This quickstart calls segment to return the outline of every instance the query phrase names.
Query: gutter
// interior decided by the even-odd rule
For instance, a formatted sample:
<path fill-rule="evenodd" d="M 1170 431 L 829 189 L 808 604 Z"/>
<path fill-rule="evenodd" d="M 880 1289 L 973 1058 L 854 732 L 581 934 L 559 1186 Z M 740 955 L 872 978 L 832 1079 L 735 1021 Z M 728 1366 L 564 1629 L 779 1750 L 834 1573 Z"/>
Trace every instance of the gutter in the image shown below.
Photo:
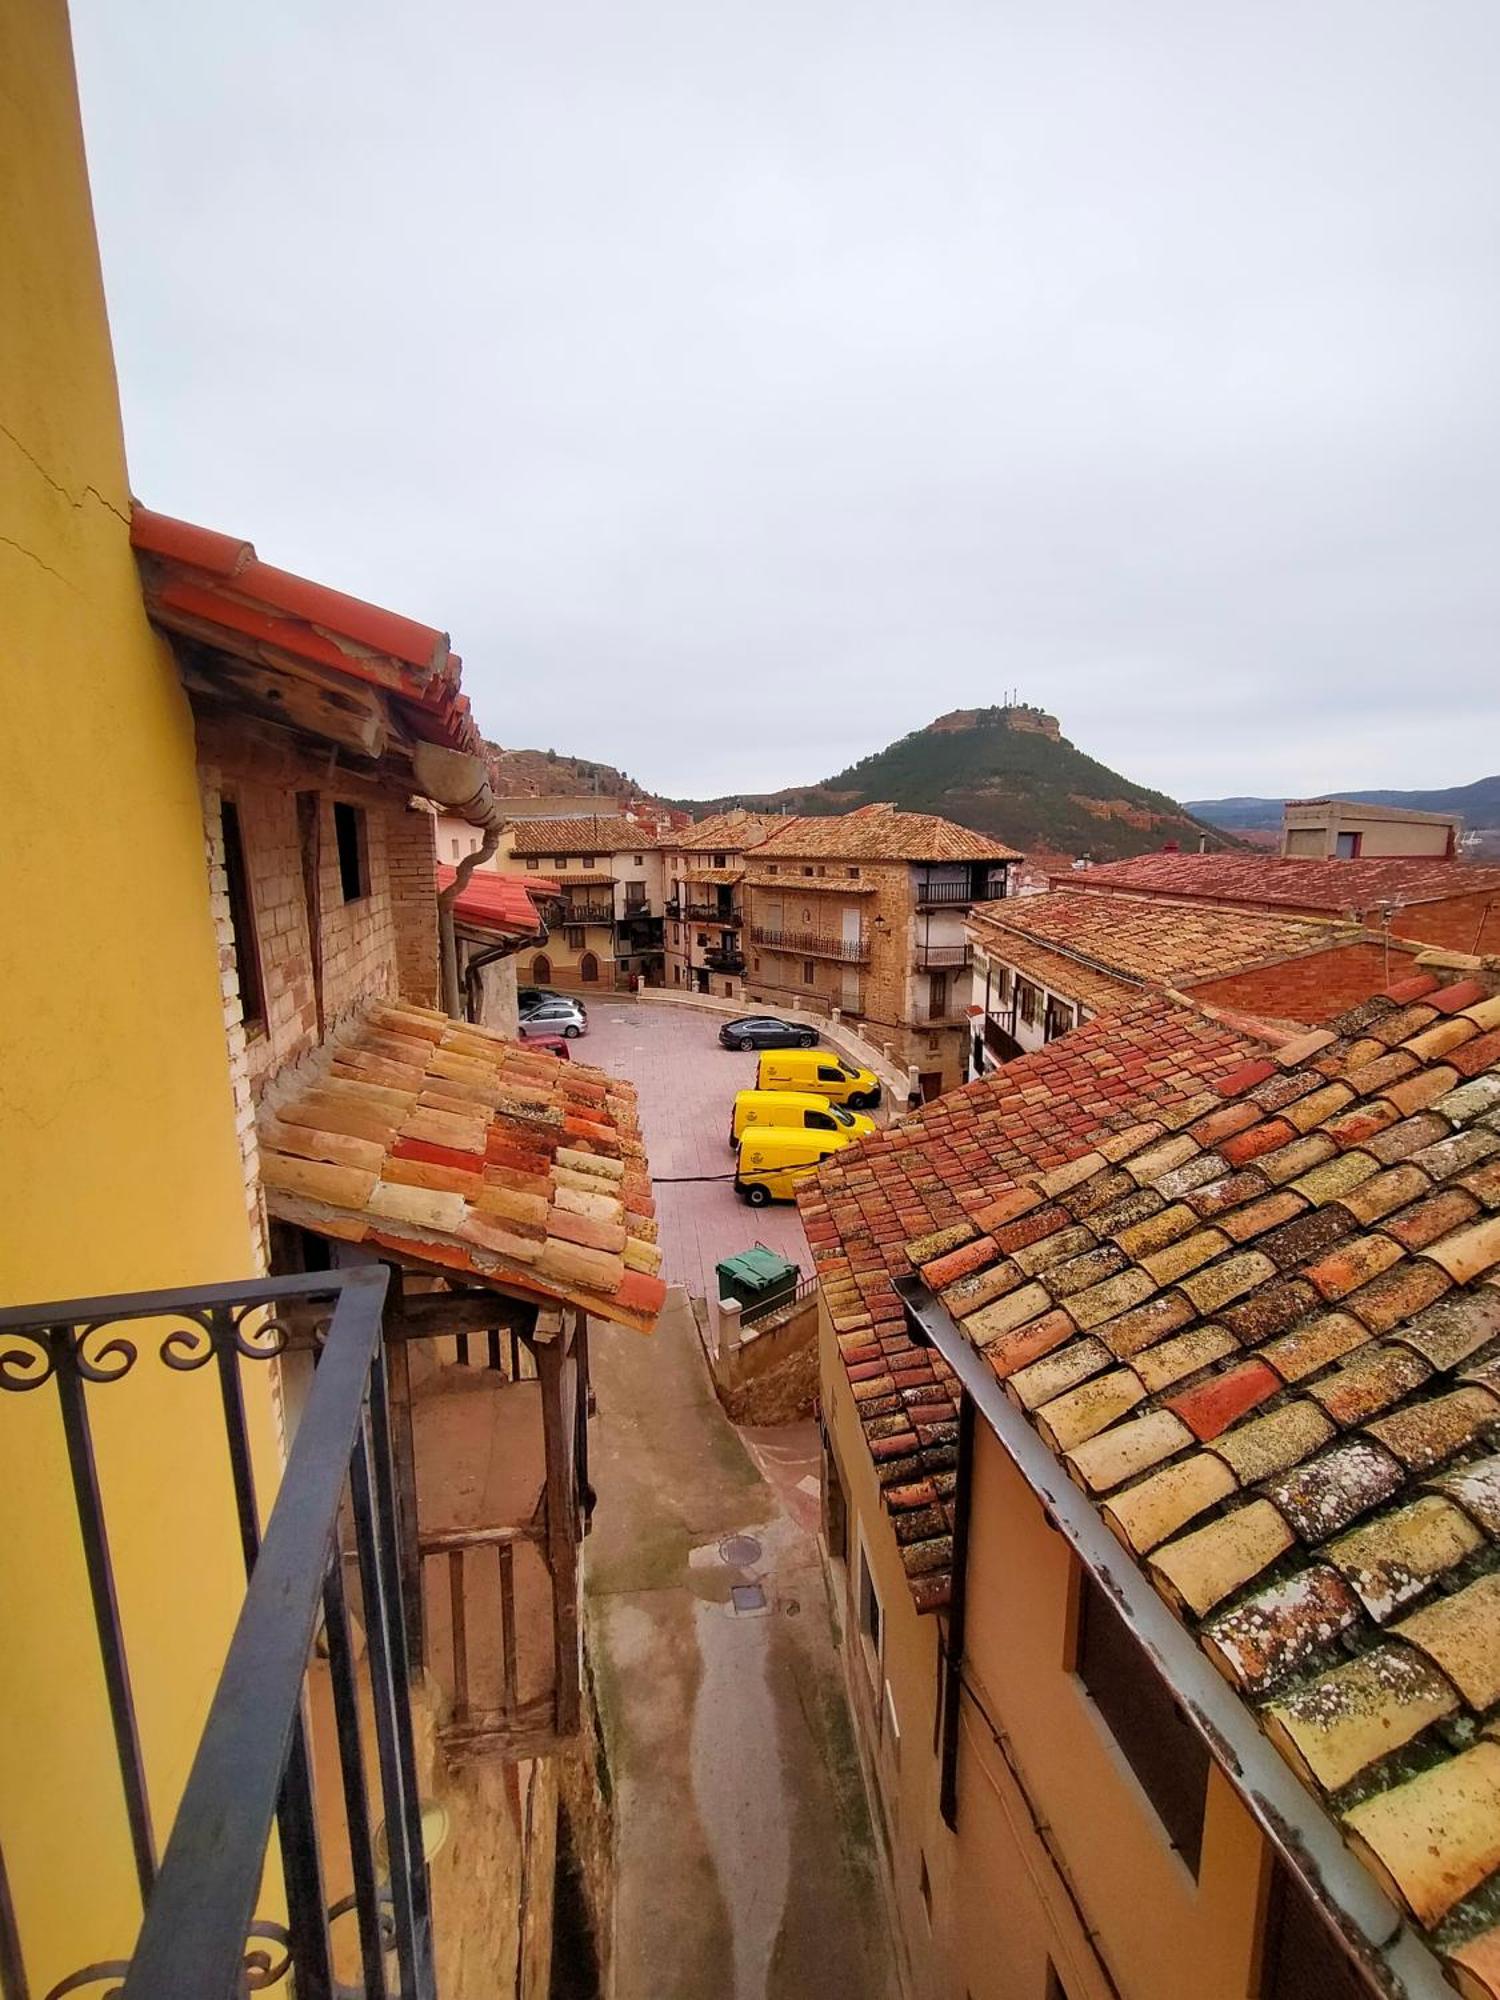
<path fill-rule="evenodd" d="M 506 817 L 491 787 L 487 769 L 481 757 L 422 742 L 414 746 L 412 763 L 418 786 L 424 795 L 484 831 L 482 845 L 458 862 L 454 882 L 440 892 L 437 899 L 442 1000 L 444 1011 L 454 1020 L 464 1019 L 453 911 L 457 900 L 475 869 L 495 854 Z"/>
<path fill-rule="evenodd" d="M 1452 1992 L 1433 1953 L 1344 1844 L 1336 1828 L 1265 1739 L 1252 1713 L 1213 1667 L 1184 1626 L 1169 1611 L 1005 1391 L 985 1361 L 924 1282 L 914 1275 L 893 1280 L 914 1342 L 938 1350 L 1079 1561 L 1102 1588 L 1182 1703 L 1185 1714 L 1283 1862 L 1308 1886 L 1320 1916 L 1381 1992 L 1397 2000 L 1452 2000 Z"/>

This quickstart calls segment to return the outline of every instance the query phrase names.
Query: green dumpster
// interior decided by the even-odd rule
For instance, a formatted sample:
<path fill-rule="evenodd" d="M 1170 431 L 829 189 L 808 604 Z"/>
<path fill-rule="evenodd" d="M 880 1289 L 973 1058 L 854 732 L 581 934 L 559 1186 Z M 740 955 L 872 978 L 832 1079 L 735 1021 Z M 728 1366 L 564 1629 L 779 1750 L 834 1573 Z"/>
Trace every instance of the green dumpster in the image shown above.
<path fill-rule="evenodd" d="M 716 1269 L 720 1299 L 737 1301 L 744 1308 L 767 1309 L 794 1295 L 799 1279 L 799 1266 L 758 1242 L 754 1247 L 718 1262 Z"/>

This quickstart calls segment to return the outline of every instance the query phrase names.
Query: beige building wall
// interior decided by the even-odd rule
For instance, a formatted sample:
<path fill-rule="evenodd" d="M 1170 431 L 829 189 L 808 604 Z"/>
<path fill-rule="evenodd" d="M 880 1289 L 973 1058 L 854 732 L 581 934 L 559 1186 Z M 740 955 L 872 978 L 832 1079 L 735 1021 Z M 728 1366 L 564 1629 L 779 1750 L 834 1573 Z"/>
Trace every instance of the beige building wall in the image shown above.
<path fill-rule="evenodd" d="M 822 1402 L 829 1445 L 848 1504 L 847 1557 L 831 1563 L 858 1742 L 872 1790 L 914 2000 L 1198 2000 L 1248 2000 L 1255 1994 L 1271 1857 L 1259 1830 L 1218 1766 L 1209 1766 L 1201 1856 L 1196 1877 L 1172 1846 L 1153 1807 L 1071 1664 L 1079 1573 L 1066 1543 L 982 1420 L 976 1425 L 967 1623 L 959 1744 L 957 1828 L 951 1832 L 940 1815 L 937 1734 L 945 1619 L 916 1613 L 827 1312 L 820 1308 Z M 867 1563 L 881 1612 L 878 1652 L 861 1626 L 860 1561 Z"/>
<path fill-rule="evenodd" d="M 1289 802 L 1283 809 L 1282 855 L 1293 858 L 1452 858 L 1463 826 L 1456 817 L 1336 801 L 1320 801 L 1307 803 Z"/>

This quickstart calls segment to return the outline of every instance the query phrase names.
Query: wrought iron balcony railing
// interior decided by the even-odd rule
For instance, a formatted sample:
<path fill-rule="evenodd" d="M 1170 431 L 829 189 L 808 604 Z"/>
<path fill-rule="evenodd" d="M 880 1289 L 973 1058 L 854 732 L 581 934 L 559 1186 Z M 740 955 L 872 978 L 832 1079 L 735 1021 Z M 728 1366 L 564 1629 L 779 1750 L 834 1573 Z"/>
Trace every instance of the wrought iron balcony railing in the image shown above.
<path fill-rule="evenodd" d="M 611 925 L 616 921 L 613 905 L 608 902 L 565 901 L 562 906 L 560 920 L 564 926 Z"/>
<path fill-rule="evenodd" d="M 741 914 L 735 910 L 732 904 L 723 904 L 715 900 L 706 900 L 691 898 L 682 903 L 681 912 L 684 918 L 690 921 L 699 921 L 724 926 L 736 925 L 741 921 Z"/>
<path fill-rule="evenodd" d="M 118 1958 L 63 1974 L 27 1963 L 28 1908 L 11 1897 L 4 1865 L 7 1806 L 0 1800 L 0 1990 L 25 1997 L 30 1973 L 44 1977 L 52 1994 L 106 1991 L 130 2000 L 216 2000 L 286 1984 L 302 2000 L 340 2000 L 352 1994 L 434 2000 L 436 1985 L 408 1682 L 408 1644 L 382 1322 L 389 1274 L 378 1264 L 332 1272 L 75 1301 L 0 1312 L 0 1390 L 56 1398 L 117 1756 L 108 1784 L 122 1796 L 145 1917 Z M 162 1861 L 110 1551 L 111 1493 L 94 1448 L 90 1406 L 139 1365 L 206 1373 L 215 1383 L 247 1587 Z M 311 1385 L 273 1505 L 262 1532 L 243 1390 L 246 1370 L 264 1367 L 291 1343 L 295 1323 L 317 1349 Z M 343 1805 L 321 1825 L 314 1799 L 308 1713 L 314 1674 L 323 1714 L 331 1707 Z M 274 1823 L 285 1902 L 257 1910 Z M 337 1838 L 336 1874 L 353 1882 L 353 1893 L 328 1904 L 323 1857 Z M 373 1713 L 376 1756 L 365 1765 L 360 1708 Z M 357 1659 L 347 1584 L 366 1642 Z M 320 1626 L 327 1662 L 313 1658 Z M 356 1983 L 340 1979 L 357 1962 Z"/>
<path fill-rule="evenodd" d="M 769 950 L 797 954 L 811 958 L 829 958 L 847 962 L 863 962 L 870 957 L 869 936 L 863 932 L 855 939 L 823 934 L 771 928 L 756 925 L 751 928 L 752 943 Z"/>

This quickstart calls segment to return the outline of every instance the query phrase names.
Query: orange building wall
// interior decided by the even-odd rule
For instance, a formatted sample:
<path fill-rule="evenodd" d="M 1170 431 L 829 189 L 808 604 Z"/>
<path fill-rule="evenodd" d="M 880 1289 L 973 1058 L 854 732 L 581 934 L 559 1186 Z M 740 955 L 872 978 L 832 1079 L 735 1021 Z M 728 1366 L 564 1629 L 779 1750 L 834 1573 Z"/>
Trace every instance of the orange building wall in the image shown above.
<path fill-rule="evenodd" d="M 965 1677 L 984 1703 L 964 1699 L 960 1739 L 958 1827 L 951 1833 L 941 1820 L 935 1735 L 942 1623 L 915 1613 L 825 1309 L 819 1325 L 824 1418 L 850 1503 L 850 1539 L 863 1532 L 884 1613 L 884 1650 L 878 1677 L 872 1673 L 854 1607 L 855 1567 L 833 1566 L 857 1731 L 885 1839 L 900 1935 L 916 2000 L 1049 2000 L 1049 1964 L 1073 2000 L 1246 2000 L 1253 1992 L 1269 1860 L 1263 1837 L 1227 1780 L 1211 1766 L 1198 1878 L 1182 1862 L 1089 1697 L 1068 1667 L 1075 1570 L 1069 1549 L 988 1429 L 977 1426 Z"/>

